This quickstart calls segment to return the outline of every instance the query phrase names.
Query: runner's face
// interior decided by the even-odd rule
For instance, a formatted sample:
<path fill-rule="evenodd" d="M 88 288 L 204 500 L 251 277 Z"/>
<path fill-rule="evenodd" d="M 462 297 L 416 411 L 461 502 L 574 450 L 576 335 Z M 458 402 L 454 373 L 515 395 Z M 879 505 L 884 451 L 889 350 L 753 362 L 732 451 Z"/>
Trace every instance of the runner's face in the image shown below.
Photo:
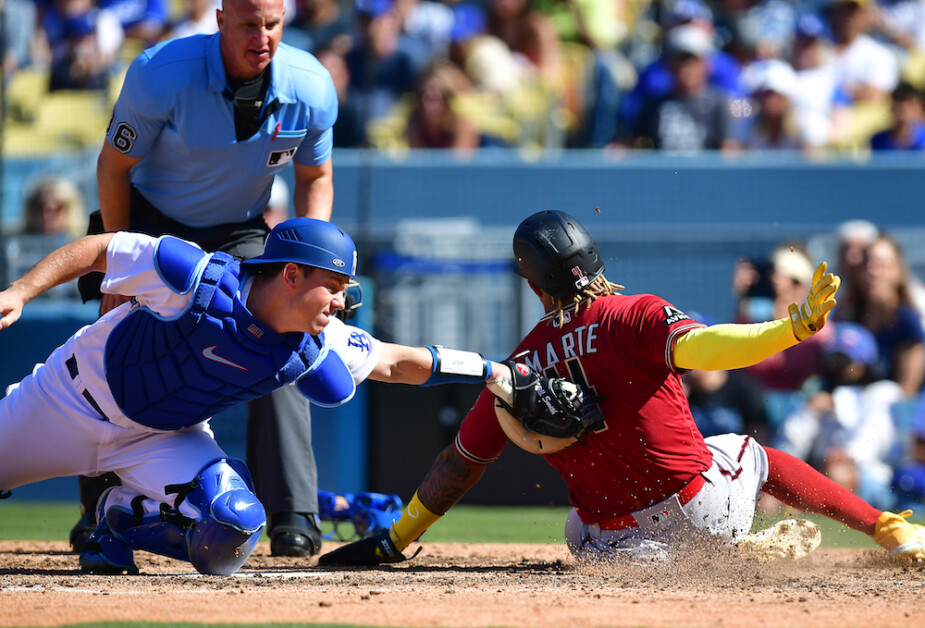
<path fill-rule="evenodd" d="M 217 19 L 221 36 L 220 45 L 226 74 L 230 79 L 249 80 L 257 77 L 269 64 L 276 51 L 282 35 L 284 9 L 283 0 L 224 0 L 222 9 L 217 11 Z"/>

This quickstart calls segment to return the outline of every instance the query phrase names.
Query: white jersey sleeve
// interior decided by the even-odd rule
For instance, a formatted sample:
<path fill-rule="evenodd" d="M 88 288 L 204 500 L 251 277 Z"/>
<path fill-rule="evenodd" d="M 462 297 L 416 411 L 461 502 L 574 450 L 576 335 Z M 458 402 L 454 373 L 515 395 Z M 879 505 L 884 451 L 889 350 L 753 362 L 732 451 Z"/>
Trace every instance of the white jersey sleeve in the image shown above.
<path fill-rule="evenodd" d="M 185 310 L 193 294 L 178 294 L 166 285 L 155 268 L 154 255 L 159 238 L 133 232 L 119 232 L 114 235 L 107 249 L 107 268 L 101 287 L 102 293 L 117 294 L 135 297 L 138 304 L 166 317 L 173 316 Z"/>
<path fill-rule="evenodd" d="M 353 326 L 347 325 L 338 319 L 332 317 L 324 330 L 325 343 L 337 352 L 346 364 L 357 384 L 365 380 L 377 364 L 381 356 L 382 350 L 382 343 L 364 330 Z"/>

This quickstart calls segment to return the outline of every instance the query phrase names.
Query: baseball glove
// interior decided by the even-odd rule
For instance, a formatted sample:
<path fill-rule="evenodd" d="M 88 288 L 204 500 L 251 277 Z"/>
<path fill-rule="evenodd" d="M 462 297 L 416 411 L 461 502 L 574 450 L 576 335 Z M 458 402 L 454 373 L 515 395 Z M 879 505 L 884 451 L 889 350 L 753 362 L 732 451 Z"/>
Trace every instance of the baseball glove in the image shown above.
<path fill-rule="evenodd" d="M 504 363 L 512 370 L 513 379 L 509 402 L 505 395 L 496 395 L 499 404 L 527 429 L 538 434 L 556 438 L 579 439 L 601 424 L 604 418 L 596 404 L 600 399 L 587 393 L 579 386 L 563 378 L 549 378 L 542 376 L 524 364 L 508 361 Z"/>

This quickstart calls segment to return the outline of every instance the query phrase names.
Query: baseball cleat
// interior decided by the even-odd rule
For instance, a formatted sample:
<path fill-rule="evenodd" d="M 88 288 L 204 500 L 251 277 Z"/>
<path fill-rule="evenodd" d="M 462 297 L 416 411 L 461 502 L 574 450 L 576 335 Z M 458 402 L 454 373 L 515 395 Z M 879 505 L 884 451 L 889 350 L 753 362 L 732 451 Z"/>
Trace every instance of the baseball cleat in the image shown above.
<path fill-rule="evenodd" d="M 776 560 L 796 560 L 804 557 L 816 549 L 821 541 L 821 532 L 816 524 L 807 520 L 788 519 L 779 522 L 769 528 L 746 536 L 738 543 L 738 547 L 744 547 L 751 556 L 762 562 Z"/>
<path fill-rule="evenodd" d="M 913 514 L 910 509 L 897 514 L 886 511 L 882 512 L 876 523 L 873 537 L 876 542 L 890 553 L 891 557 L 899 560 L 920 563 L 925 562 L 925 526 L 908 522 L 907 519 Z"/>

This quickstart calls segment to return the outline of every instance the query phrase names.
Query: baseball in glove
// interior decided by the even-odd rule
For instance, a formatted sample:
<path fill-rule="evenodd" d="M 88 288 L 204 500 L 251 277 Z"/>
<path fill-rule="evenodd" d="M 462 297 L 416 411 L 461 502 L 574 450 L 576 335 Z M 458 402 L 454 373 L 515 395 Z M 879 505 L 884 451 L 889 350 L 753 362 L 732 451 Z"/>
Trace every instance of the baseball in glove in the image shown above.
<path fill-rule="evenodd" d="M 540 454 L 555 453 L 575 443 L 603 422 L 603 416 L 596 405 L 598 398 L 588 394 L 579 386 L 562 378 L 548 378 L 540 375 L 526 365 L 509 361 L 505 363 L 513 373 L 513 380 L 497 379 L 489 383 L 489 388 L 495 396 L 495 411 L 501 427 L 513 442 L 528 452 Z"/>

